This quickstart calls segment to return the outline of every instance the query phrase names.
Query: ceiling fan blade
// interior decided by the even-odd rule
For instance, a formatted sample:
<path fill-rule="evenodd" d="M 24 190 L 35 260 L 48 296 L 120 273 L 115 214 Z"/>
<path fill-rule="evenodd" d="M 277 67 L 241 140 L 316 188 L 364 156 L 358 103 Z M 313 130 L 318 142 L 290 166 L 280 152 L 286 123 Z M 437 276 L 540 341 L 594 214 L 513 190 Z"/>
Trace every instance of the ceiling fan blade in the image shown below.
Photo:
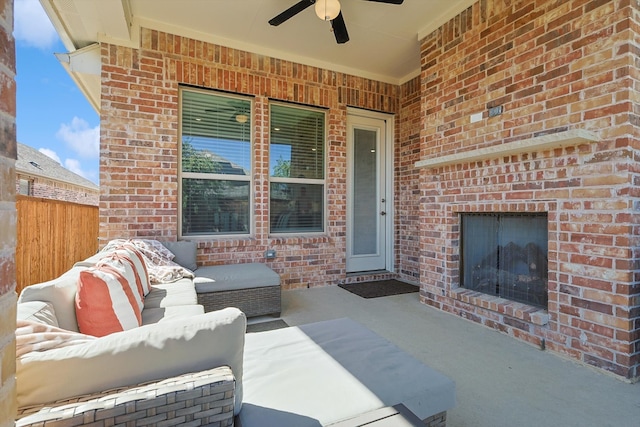
<path fill-rule="evenodd" d="M 345 22 L 341 11 L 335 19 L 331 20 L 332 30 L 333 28 L 334 35 L 338 44 L 343 44 L 349 41 L 349 37 Z"/>
<path fill-rule="evenodd" d="M 297 3 L 283 12 L 268 21 L 272 26 L 277 26 L 281 24 L 314 4 L 316 0 L 302 0 Z"/>
<path fill-rule="evenodd" d="M 404 0 L 367 0 L 367 1 L 384 3 L 391 4 L 399 5 L 403 3 Z"/>

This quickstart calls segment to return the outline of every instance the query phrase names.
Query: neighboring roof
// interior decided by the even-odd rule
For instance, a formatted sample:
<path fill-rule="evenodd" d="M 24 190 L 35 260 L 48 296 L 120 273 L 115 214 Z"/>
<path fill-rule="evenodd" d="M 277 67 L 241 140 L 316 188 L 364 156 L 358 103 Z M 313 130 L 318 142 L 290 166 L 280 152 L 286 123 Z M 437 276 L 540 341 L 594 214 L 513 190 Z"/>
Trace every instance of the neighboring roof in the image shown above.
<path fill-rule="evenodd" d="M 27 174 L 32 176 L 36 176 L 86 188 L 94 191 L 98 191 L 99 187 L 91 181 L 63 167 L 61 164 L 34 148 L 20 143 L 17 143 L 17 155 L 16 170 L 17 174 Z"/>

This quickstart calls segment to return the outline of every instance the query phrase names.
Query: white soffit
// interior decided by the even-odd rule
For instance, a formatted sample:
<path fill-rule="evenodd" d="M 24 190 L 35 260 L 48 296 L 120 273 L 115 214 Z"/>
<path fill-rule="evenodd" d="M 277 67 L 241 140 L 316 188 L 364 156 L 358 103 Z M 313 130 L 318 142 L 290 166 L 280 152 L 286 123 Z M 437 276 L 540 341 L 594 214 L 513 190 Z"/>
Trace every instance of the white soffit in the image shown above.
<path fill-rule="evenodd" d="M 277 27 L 268 24 L 268 20 L 295 4 L 299 0 L 40 0 L 69 53 L 101 41 L 135 48 L 139 47 L 140 28 L 145 27 L 264 55 L 393 84 L 401 84 L 420 74 L 420 39 L 473 4 L 474 0 L 405 0 L 401 6 L 362 0 L 341 0 L 341 6 L 350 38 L 347 44 L 336 44 L 330 23 L 317 19 L 312 6 Z M 81 88 L 86 91 L 91 79 L 86 76 L 75 80 L 84 81 Z M 91 90 L 86 96 L 94 97 L 100 88 Z"/>

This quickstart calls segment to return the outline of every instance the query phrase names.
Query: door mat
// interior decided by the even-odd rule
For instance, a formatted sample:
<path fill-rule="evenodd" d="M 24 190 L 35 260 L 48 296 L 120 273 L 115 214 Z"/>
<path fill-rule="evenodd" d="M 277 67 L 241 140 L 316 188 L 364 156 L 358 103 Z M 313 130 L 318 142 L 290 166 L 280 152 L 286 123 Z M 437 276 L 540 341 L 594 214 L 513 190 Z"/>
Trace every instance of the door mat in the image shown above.
<path fill-rule="evenodd" d="M 346 284 L 339 284 L 340 287 L 363 298 L 375 298 L 388 296 L 415 292 L 419 292 L 419 287 L 408 283 L 393 279 L 388 280 L 376 281 Z"/>
<path fill-rule="evenodd" d="M 249 333 L 257 332 L 261 332 L 283 328 L 285 328 L 289 326 L 285 321 L 281 319 L 275 320 L 255 323 L 247 325 L 246 332 Z"/>

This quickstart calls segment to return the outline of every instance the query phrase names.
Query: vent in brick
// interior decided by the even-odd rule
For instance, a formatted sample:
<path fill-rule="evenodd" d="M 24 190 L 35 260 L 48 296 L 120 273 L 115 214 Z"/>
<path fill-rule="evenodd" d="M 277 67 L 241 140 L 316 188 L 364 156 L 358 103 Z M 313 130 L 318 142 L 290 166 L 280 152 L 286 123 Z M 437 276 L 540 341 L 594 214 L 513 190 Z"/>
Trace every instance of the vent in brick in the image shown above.
<path fill-rule="evenodd" d="M 547 307 L 548 246 L 547 213 L 520 214 L 516 213 L 498 213 L 486 214 L 469 213 L 461 215 L 461 287 L 543 308 Z"/>

